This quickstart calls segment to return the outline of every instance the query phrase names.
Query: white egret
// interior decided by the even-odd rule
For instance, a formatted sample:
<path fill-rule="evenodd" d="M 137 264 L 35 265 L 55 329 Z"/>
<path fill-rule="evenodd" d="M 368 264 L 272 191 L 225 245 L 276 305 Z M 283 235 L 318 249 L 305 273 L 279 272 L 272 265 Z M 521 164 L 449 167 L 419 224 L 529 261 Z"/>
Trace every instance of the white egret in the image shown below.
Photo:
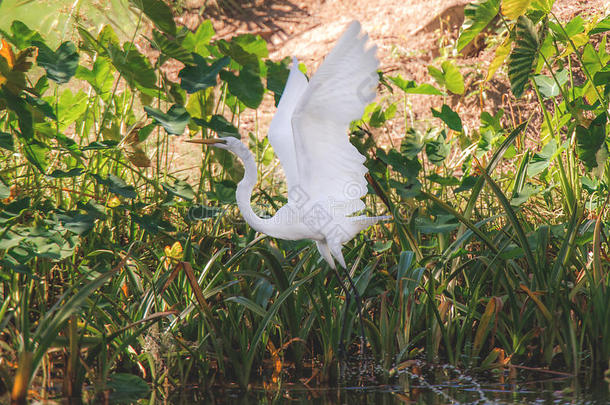
<path fill-rule="evenodd" d="M 349 141 L 347 133 L 350 123 L 362 116 L 365 106 L 374 99 L 378 80 L 376 46 L 367 47 L 368 35 L 361 33 L 360 23 L 353 20 L 309 82 L 298 66 L 298 60 L 294 58 L 287 82 L 269 129 L 268 138 L 283 167 L 288 188 L 288 202 L 269 218 L 260 218 L 251 207 L 251 194 L 257 182 L 257 168 L 253 155 L 240 140 L 231 137 L 189 141 L 207 144 L 233 152 L 243 161 L 245 173 L 236 190 L 236 200 L 241 213 L 248 224 L 257 231 L 279 239 L 293 240 L 308 239 L 314 240 L 321 255 L 332 268 L 336 269 L 333 256 L 344 269 L 346 265 L 341 249 L 342 245 L 361 231 L 381 220 L 389 218 L 385 216 L 368 217 L 364 215 L 351 215 L 365 208 L 362 199 L 367 194 L 365 159 Z"/>
<path fill-rule="evenodd" d="M 347 269 L 341 249 L 343 244 L 363 230 L 381 220 L 391 218 L 386 216 L 353 215 L 366 207 L 361 199 L 367 194 L 365 159 L 349 141 L 347 133 L 351 122 L 361 117 L 367 104 L 375 98 L 378 76 L 376 71 L 379 63 L 376 54 L 376 46 L 367 46 L 368 35 L 361 32 L 361 25 L 353 20 L 309 82 L 298 66 L 298 60 L 294 58 L 287 82 L 269 129 L 268 138 L 283 167 L 288 188 L 288 202 L 269 218 L 260 218 L 251 207 L 251 194 L 257 182 L 257 167 L 253 155 L 240 140 L 232 137 L 189 141 L 207 144 L 233 152 L 243 161 L 245 173 L 236 190 L 236 201 L 245 221 L 257 231 L 279 239 L 293 240 L 308 239 L 314 240 L 321 255 L 334 271 L 346 295 L 339 349 L 344 354 L 343 340 L 351 295 L 336 268 L 335 259 L 342 266 L 356 300 L 360 323 L 361 353 L 365 342 L 360 297 Z"/>

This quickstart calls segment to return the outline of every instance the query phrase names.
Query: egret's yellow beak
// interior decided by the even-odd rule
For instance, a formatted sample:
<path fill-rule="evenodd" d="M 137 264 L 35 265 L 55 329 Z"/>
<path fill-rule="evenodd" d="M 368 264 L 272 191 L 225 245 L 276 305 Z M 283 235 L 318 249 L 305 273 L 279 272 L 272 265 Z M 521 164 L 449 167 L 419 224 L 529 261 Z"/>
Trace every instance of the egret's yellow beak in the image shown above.
<path fill-rule="evenodd" d="M 211 138 L 207 139 L 194 139 L 186 140 L 186 142 L 191 143 L 204 144 L 208 145 L 212 145 L 220 143 L 220 144 L 224 144 L 228 143 L 224 139 L 220 138 Z"/>

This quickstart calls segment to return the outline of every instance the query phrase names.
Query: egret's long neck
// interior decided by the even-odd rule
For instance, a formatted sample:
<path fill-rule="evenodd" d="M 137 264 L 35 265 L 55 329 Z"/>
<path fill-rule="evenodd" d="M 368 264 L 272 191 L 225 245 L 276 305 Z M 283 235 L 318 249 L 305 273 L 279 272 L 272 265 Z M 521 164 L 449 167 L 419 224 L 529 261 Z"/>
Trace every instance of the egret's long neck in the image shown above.
<path fill-rule="evenodd" d="M 270 220 L 259 217 L 253 210 L 251 204 L 251 198 L 253 190 L 257 182 L 257 167 L 253 155 L 240 141 L 238 146 L 231 149 L 242 161 L 244 168 L 244 178 L 238 183 L 236 191 L 236 200 L 240 211 L 246 222 L 253 228 L 259 232 L 265 233 L 269 233 Z"/>

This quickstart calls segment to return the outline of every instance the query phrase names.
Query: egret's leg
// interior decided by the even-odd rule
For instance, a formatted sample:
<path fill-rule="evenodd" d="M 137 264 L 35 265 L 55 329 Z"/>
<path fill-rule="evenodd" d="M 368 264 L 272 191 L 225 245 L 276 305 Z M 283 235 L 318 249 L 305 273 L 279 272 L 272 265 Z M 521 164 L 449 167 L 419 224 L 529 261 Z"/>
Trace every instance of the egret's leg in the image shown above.
<path fill-rule="evenodd" d="M 346 357 L 347 353 L 344 342 L 347 322 L 347 315 L 350 303 L 351 303 L 351 294 L 349 289 L 345 286 L 344 281 L 336 267 L 332 266 L 335 276 L 338 282 L 345 294 L 344 309 L 341 322 L 341 329 L 339 339 L 339 357 L 342 362 Z"/>
<path fill-rule="evenodd" d="M 362 307 L 361 298 L 351 277 L 348 270 L 343 256 L 341 250 L 341 244 L 335 245 L 329 244 L 328 246 L 332 254 L 343 267 L 344 273 L 355 300 L 356 301 L 357 311 L 359 319 L 360 331 L 360 351 L 363 355 L 366 338 L 365 338 L 362 314 Z M 349 302 L 346 297 L 346 314 L 348 307 Z M 344 323 L 342 329 L 342 331 L 345 327 L 346 315 L 344 318 Z M 346 295 L 349 294 L 343 283 L 342 284 L 346 292 Z"/>

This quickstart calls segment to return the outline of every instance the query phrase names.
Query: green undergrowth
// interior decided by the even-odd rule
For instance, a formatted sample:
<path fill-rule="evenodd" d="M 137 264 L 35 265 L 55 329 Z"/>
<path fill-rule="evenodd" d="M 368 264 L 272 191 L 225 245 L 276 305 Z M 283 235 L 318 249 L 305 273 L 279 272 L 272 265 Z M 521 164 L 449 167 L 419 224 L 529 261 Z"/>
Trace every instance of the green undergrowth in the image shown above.
<path fill-rule="evenodd" d="M 136 23 L 127 41 L 112 24 L 95 29 L 77 22 L 70 25 L 71 42 L 49 43 L 42 33 L 16 19 L 1 34 L 0 79 L 0 394 L 22 404 L 32 386 L 44 396 L 49 386 L 61 386 L 62 395 L 94 401 L 133 402 L 193 384 L 201 388 L 233 384 L 243 388 L 259 383 L 269 387 L 303 378 L 319 384 L 335 384 L 341 380 L 338 356 L 342 314 L 347 313 L 348 345 L 357 359 L 358 330 L 355 304 L 346 307 L 342 290 L 310 241 L 281 241 L 257 234 L 243 222 L 233 200 L 243 169 L 233 156 L 221 150 L 201 149 L 198 175 L 185 175 L 171 149 L 185 137 L 242 136 L 255 154 L 261 174 L 252 201 L 261 215 L 271 214 L 286 202 L 280 170 L 267 140 L 242 131 L 244 117 L 279 100 L 288 75 L 289 60 L 270 61 L 265 41 L 251 34 L 218 40 L 209 20 L 193 32 L 175 25 L 170 8 L 158 0 L 131 0 L 129 9 Z M 454 49 L 458 52 L 482 34 L 496 55 L 488 70 L 472 72 L 466 81 L 454 52 L 446 52 L 429 67 L 430 83 L 416 83 L 399 76 L 381 75 L 378 98 L 352 126 L 350 140 L 366 157 L 370 175 L 366 210 L 372 215 L 391 214 L 393 219 L 367 230 L 343 247 L 346 261 L 362 299 L 368 356 L 374 360 L 375 381 L 388 382 L 414 359 L 501 374 L 515 366 L 550 368 L 600 381 L 610 358 L 610 281 L 608 275 L 608 102 L 610 94 L 609 16 L 559 22 L 551 11 L 552 1 L 487 0 L 467 6 L 466 19 Z M 483 98 L 493 75 L 510 81 L 512 99 L 528 97 L 533 101 L 522 122 L 506 111 L 482 111 L 477 128 L 466 128 L 452 103 L 456 96 Z M 421 130 L 406 124 L 400 143 L 389 147 L 380 130 L 401 118 L 409 124 L 408 104 L 413 96 L 435 98 L 435 126 Z M 134 42 L 147 42 L 154 51 L 143 55 Z M 165 68 L 180 65 L 177 82 Z M 143 26 L 155 26 L 142 35 Z"/>

